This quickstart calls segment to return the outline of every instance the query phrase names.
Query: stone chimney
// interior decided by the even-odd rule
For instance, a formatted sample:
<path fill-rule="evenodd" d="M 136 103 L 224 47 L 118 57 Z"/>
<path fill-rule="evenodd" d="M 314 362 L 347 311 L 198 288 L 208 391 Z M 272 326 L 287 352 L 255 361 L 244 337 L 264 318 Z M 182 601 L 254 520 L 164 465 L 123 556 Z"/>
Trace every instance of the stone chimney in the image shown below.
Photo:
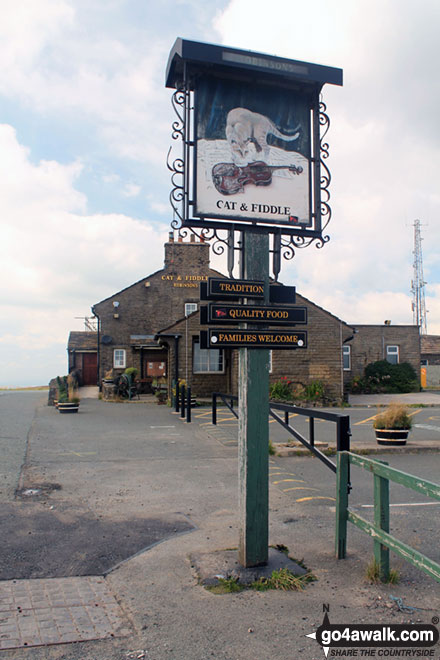
<path fill-rule="evenodd" d="M 195 240 L 195 236 L 189 241 L 179 240 L 179 242 L 174 242 L 170 235 L 168 243 L 165 244 L 165 257 L 164 266 L 166 271 L 183 275 L 191 274 L 202 275 L 207 275 L 209 270 L 209 243 L 201 242 Z"/>

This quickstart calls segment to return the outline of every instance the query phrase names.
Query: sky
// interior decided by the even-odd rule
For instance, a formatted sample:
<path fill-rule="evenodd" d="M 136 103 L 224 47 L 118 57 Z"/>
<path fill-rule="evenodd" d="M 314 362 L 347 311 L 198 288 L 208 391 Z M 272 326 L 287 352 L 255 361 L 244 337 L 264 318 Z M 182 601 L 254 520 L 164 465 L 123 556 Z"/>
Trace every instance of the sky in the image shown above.
<path fill-rule="evenodd" d="M 225 45 L 344 69 L 344 87 L 326 85 L 322 91 L 331 121 L 329 134 L 332 220 L 328 227 L 329 242 L 320 250 L 313 246 L 297 251 L 293 260 L 283 262 L 280 280 L 349 323 L 412 324 L 410 284 L 413 276 L 414 220 L 420 219 L 429 334 L 440 334 L 440 218 L 438 109 L 440 105 L 439 56 L 440 3 L 436 0 L 307 0 L 272 0 L 270 4 L 248 0 L 161 0 L 18 0 L 13 3 L 2 0 L 0 30 L 0 282 L 0 386 L 42 385 L 67 371 L 67 339 L 70 330 L 82 330 L 92 305 L 161 268 L 172 215 L 168 199 L 171 186 L 166 160 L 174 118 L 170 90 L 163 84 L 168 56 L 176 37 Z M 212 266 L 226 273 L 226 264 L 217 257 Z"/>

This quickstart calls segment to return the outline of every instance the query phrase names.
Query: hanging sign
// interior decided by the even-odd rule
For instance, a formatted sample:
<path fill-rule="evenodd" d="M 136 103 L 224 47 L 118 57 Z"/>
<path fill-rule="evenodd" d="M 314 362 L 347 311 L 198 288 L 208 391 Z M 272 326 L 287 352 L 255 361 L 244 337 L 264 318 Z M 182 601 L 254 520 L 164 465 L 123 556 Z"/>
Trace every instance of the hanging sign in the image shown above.
<path fill-rule="evenodd" d="M 330 219 L 329 195 L 330 173 L 323 161 L 328 155 L 328 143 L 322 141 L 330 123 L 320 96 L 324 84 L 342 85 L 342 71 L 335 68 L 222 46 L 177 39 L 170 53 L 166 76 L 166 87 L 174 88 L 173 105 L 179 120 L 173 124 L 173 138 L 181 137 L 185 146 L 183 155 L 168 163 L 172 176 L 171 202 L 177 218 L 173 226 L 231 229 L 235 231 L 258 230 L 262 232 L 302 237 L 323 242 L 321 214 L 326 222 Z"/>
<path fill-rule="evenodd" d="M 302 331 L 295 332 L 289 331 L 270 331 L 266 330 L 258 331 L 254 330 L 224 329 L 207 329 L 209 330 L 200 332 L 200 348 L 257 348 L 286 349 L 307 348 L 307 331 Z"/>
<path fill-rule="evenodd" d="M 218 303 L 211 303 L 207 306 L 200 307 L 200 320 L 201 324 L 237 324 L 237 322 L 248 322 L 254 324 L 277 325 L 307 324 L 307 307 L 277 307 L 246 305 L 226 305 Z"/>

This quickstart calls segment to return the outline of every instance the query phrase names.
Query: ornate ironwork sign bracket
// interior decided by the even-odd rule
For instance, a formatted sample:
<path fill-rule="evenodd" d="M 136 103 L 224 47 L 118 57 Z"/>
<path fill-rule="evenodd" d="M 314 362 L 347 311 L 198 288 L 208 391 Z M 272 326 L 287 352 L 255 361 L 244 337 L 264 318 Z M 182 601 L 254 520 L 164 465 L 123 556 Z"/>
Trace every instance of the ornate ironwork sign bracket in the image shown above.
<path fill-rule="evenodd" d="M 314 244 L 321 249 L 329 240 L 326 230 L 331 219 L 330 192 L 331 175 L 326 162 L 329 155 L 329 145 L 326 139 L 330 123 L 326 106 L 319 97 L 324 83 L 342 85 L 342 70 L 254 53 L 178 39 L 171 51 L 167 69 L 167 86 L 174 88 L 172 103 L 176 116 L 172 126 L 172 138 L 180 147 L 178 156 L 170 146 L 167 159 L 172 185 L 169 199 L 173 210 L 172 228 L 182 236 L 194 233 L 200 240 L 209 241 L 215 254 L 226 253 L 229 277 L 233 277 L 235 254 L 242 246 L 241 233 L 248 231 L 272 235 L 272 268 L 274 279 L 278 279 L 282 258 L 293 259 L 296 250 Z M 278 125 L 288 113 L 302 121 L 295 126 L 286 120 L 284 133 L 277 128 L 270 115 L 276 116 Z M 274 91 L 281 88 L 277 98 L 283 113 L 278 112 L 273 102 Z M 239 98 L 247 99 L 248 107 L 236 107 Z M 268 159 L 274 154 L 281 164 L 275 165 Z M 264 101 L 269 88 L 272 105 Z M 291 205 L 286 191 L 294 190 Z M 244 96 L 236 95 L 237 85 Z M 254 91 L 258 75 L 257 96 Z"/>

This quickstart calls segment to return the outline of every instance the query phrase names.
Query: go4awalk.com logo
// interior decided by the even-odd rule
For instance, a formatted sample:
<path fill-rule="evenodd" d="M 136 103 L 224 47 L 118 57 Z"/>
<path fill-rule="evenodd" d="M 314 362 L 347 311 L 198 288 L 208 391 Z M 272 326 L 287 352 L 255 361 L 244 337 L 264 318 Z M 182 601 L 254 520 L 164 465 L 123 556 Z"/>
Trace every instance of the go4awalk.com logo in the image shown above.
<path fill-rule="evenodd" d="M 435 624 L 440 621 L 435 616 L 430 624 L 331 624 L 328 616 L 329 606 L 323 605 L 324 617 L 322 625 L 314 632 L 305 636 L 316 640 L 321 645 L 326 657 L 347 657 L 406 658 L 435 657 L 435 652 L 433 648 L 439 641 L 439 631 Z"/>

